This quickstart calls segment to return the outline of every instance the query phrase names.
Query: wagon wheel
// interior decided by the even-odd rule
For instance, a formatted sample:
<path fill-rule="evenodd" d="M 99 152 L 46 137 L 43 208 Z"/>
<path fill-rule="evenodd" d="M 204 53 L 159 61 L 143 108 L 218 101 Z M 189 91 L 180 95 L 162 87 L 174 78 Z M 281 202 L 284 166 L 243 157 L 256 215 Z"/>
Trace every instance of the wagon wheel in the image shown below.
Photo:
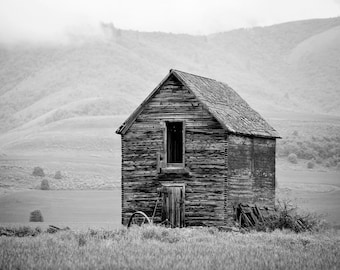
<path fill-rule="evenodd" d="M 128 228 L 134 225 L 140 226 L 144 224 L 151 224 L 151 220 L 149 218 L 145 213 L 141 211 L 136 211 L 138 212 L 134 212 L 130 218 L 127 226 Z"/>

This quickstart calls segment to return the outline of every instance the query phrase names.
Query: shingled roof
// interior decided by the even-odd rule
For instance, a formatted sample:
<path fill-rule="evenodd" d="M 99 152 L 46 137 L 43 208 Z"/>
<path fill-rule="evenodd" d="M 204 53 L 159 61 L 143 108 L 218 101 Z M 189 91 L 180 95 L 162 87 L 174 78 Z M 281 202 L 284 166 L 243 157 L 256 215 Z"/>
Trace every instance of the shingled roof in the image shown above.
<path fill-rule="evenodd" d="M 142 111 L 147 102 L 152 98 L 168 78 L 173 75 L 196 96 L 205 109 L 207 109 L 225 129 L 229 132 L 236 134 L 260 137 L 275 138 L 280 138 L 279 134 L 261 117 L 261 115 L 251 108 L 246 101 L 239 96 L 233 89 L 226 84 L 215 80 L 172 69 L 169 73 L 144 101 L 134 112 L 121 126 L 116 132 L 119 134 L 125 134 L 137 117 Z"/>

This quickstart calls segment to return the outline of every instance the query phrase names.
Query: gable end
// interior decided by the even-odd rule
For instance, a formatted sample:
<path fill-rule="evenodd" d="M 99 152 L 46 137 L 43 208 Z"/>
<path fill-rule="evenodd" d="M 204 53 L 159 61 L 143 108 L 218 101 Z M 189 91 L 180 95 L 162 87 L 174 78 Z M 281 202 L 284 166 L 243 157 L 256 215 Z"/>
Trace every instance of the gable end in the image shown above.
<path fill-rule="evenodd" d="M 243 99 L 230 87 L 226 84 L 215 80 L 171 69 L 169 73 L 158 85 L 130 116 L 115 132 L 124 136 L 148 103 L 168 80 L 174 77 L 192 94 L 193 94 L 200 104 L 227 132 L 239 135 L 254 137 L 273 138 L 280 138 L 276 130 L 269 125 L 261 116 L 261 115 L 250 107 L 247 102 Z"/>

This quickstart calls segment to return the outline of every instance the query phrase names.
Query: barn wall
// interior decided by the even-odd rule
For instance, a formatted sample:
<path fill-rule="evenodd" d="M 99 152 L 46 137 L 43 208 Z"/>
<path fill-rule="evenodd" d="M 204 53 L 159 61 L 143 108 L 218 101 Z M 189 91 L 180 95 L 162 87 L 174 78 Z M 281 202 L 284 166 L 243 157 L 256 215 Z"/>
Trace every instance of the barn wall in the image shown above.
<path fill-rule="evenodd" d="M 192 93 L 178 82 L 176 78 L 172 77 L 163 84 L 160 90 L 149 102 L 125 135 L 122 135 L 122 218 L 122 223 L 126 224 L 131 213 L 137 210 L 141 210 L 151 216 L 156 202 L 157 194 L 157 188 L 161 186 L 161 182 L 185 183 L 185 225 L 223 225 L 225 221 L 224 209 L 225 203 L 224 197 L 226 174 L 226 133 L 220 125 L 202 106 Z M 164 144 L 163 139 L 164 125 L 163 121 L 167 119 L 185 121 L 185 162 L 187 173 L 179 174 L 157 173 L 157 155 L 164 159 Z M 159 205 L 156 216 L 156 221 L 159 221 L 161 208 Z"/>
<path fill-rule="evenodd" d="M 261 204 L 269 206 L 274 206 L 275 196 L 275 159 L 276 143 L 275 139 L 268 139 L 254 138 L 254 165 L 253 174 L 255 181 L 253 189 L 255 194 L 254 200 L 257 204 Z"/>
<path fill-rule="evenodd" d="M 227 179 L 226 200 L 227 211 L 229 214 L 229 219 L 231 219 L 231 214 L 233 210 L 233 206 L 240 202 L 245 203 L 254 203 L 261 205 L 273 206 L 275 197 L 275 139 L 254 138 L 234 135 L 228 135 L 228 164 L 229 170 Z"/>

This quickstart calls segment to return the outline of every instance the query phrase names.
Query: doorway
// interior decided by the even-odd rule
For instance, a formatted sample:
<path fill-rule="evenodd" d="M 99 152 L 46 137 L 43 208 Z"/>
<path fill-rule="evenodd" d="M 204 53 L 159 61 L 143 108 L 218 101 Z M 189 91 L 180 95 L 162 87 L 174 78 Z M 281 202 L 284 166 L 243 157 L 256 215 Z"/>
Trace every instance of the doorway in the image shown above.
<path fill-rule="evenodd" d="M 162 191 L 163 206 L 162 209 L 162 222 L 169 223 L 173 227 L 184 227 L 185 211 L 185 184 L 163 184 Z"/>

